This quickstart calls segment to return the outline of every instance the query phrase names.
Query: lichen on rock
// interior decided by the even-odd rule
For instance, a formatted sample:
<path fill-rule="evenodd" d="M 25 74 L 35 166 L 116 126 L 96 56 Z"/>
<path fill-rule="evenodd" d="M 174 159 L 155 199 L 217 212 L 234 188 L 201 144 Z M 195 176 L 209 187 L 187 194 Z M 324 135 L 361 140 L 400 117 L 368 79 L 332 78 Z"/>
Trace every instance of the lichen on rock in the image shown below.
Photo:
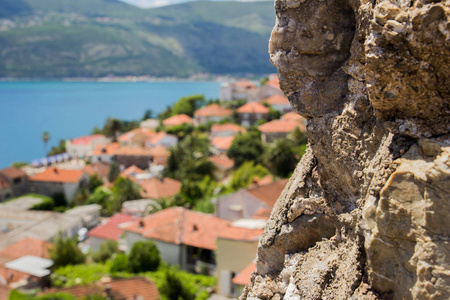
<path fill-rule="evenodd" d="M 450 299 L 450 103 L 449 99 L 450 79 L 450 1 L 340 0 L 275 0 L 277 19 L 269 44 L 271 60 L 278 70 L 280 85 L 296 111 L 308 119 L 308 149 L 276 204 L 259 245 L 255 273 L 240 299 Z"/>

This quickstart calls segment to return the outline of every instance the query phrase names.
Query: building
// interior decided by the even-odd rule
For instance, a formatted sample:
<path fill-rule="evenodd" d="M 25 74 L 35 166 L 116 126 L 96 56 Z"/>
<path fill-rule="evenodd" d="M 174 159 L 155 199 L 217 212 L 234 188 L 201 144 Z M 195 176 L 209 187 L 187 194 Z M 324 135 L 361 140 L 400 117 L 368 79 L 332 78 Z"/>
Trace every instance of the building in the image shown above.
<path fill-rule="evenodd" d="M 263 100 L 262 102 L 265 103 L 269 104 L 272 108 L 282 113 L 284 113 L 292 111 L 292 108 L 289 101 L 287 97 L 283 95 L 276 94 L 269 97 Z"/>
<path fill-rule="evenodd" d="M 167 128 L 171 128 L 177 126 L 179 126 L 185 124 L 193 124 L 193 120 L 192 118 L 185 114 L 180 114 L 168 118 L 162 121 L 163 125 Z"/>
<path fill-rule="evenodd" d="M 152 164 L 155 165 L 159 166 L 160 165 L 165 165 L 170 155 L 170 153 L 165 147 L 161 145 L 157 145 L 149 150 L 150 155 L 151 153 L 152 159 Z"/>
<path fill-rule="evenodd" d="M 145 120 L 140 123 L 140 127 L 143 128 L 147 128 L 152 130 L 156 130 L 159 126 L 160 124 L 160 120 L 158 119 L 149 119 Z"/>
<path fill-rule="evenodd" d="M 99 225 L 92 229 L 88 233 L 88 237 L 89 237 L 87 242 L 90 247 L 91 251 L 99 251 L 101 244 L 109 240 L 118 242 L 124 232 L 121 226 L 130 222 L 134 220 L 134 217 L 130 215 L 122 213 L 117 213 L 110 218 L 104 223 Z"/>
<path fill-rule="evenodd" d="M 298 114 L 294 112 L 289 112 L 283 115 L 282 115 L 280 119 L 283 120 L 288 120 L 301 122 L 305 124 L 306 126 L 306 119 Z"/>
<path fill-rule="evenodd" d="M 242 106 L 237 109 L 237 112 L 240 124 L 243 126 L 248 126 L 257 124 L 258 120 L 268 120 L 270 109 L 261 104 L 257 102 L 248 102 Z"/>
<path fill-rule="evenodd" d="M 240 189 L 240 190 L 232 194 L 226 195 L 218 198 L 215 203 L 216 207 L 215 212 L 216 216 L 220 218 L 229 220 L 248 219 L 253 218 L 257 213 L 260 208 L 271 210 L 275 204 L 279 196 L 283 190 L 288 180 L 286 179 L 254 187 Z"/>
<path fill-rule="evenodd" d="M 289 133 L 293 131 L 298 127 L 301 132 L 306 132 L 306 128 L 305 124 L 297 121 L 283 120 L 274 120 L 258 126 L 258 129 L 261 133 L 262 143 L 270 143 L 280 138 L 286 138 Z"/>
<path fill-rule="evenodd" d="M 225 123 L 227 124 L 214 124 L 211 126 L 210 135 L 210 139 L 211 139 L 215 137 L 225 137 L 232 136 L 236 135 L 240 133 L 246 133 L 246 129 L 245 128 L 235 124 L 229 123 Z"/>
<path fill-rule="evenodd" d="M 251 94 L 255 94 L 258 90 L 257 85 L 251 82 L 246 79 L 241 79 L 236 82 L 231 82 L 223 83 L 220 90 L 220 101 L 228 101 L 244 99 L 248 99 Z"/>
<path fill-rule="evenodd" d="M 220 122 L 226 119 L 231 117 L 233 115 L 233 111 L 217 104 L 212 104 L 207 106 L 206 106 L 199 109 L 194 112 L 194 121 L 196 125 L 202 124 L 206 124 L 210 122 Z"/>
<path fill-rule="evenodd" d="M 215 167 L 213 171 L 213 176 L 214 174 L 215 179 L 219 181 L 230 175 L 232 170 L 234 166 L 234 161 L 224 154 L 219 154 L 221 155 L 215 155 L 208 158 L 214 165 Z"/>
<path fill-rule="evenodd" d="M 11 167 L 4 169 L 0 170 L 0 202 L 6 199 L 6 195 L 9 198 L 13 197 L 17 197 L 27 193 L 29 193 L 30 186 L 29 185 L 29 180 L 27 174 L 20 169 Z M 3 200 L 1 195 L 3 193 Z"/>
<path fill-rule="evenodd" d="M 106 183 L 110 168 L 110 165 L 106 163 L 89 163 L 91 164 L 86 164 L 83 169 L 83 171 L 87 173 L 89 176 L 96 175 L 101 178 Z"/>
<path fill-rule="evenodd" d="M 267 98 L 272 96 L 277 95 L 285 96 L 279 85 L 278 75 L 276 74 L 270 74 L 269 79 L 265 84 L 258 88 L 253 90 L 249 93 L 248 100 L 249 101 L 260 101 Z"/>
<path fill-rule="evenodd" d="M 73 170 L 59 169 L 51 166 L 44 171 L 30 177 L 31 191 L 43 195 L 51 197 L 58 193 L 63 193 L 67 201 L 71 202 L 80 188 L 86 187 L 89 181 L 89 177 L 87 173 L 81 170 Z"/>
<path fill-rule="evenodd" d="M 143 147 L 145 143 L 145 140 L 156 134 L 153 130 L 146 128 L 137 128 L 123 134 L 118 137 L 118 141 L 121 145 L 128 146 L 134 146 Z"/>
<path fill-rule="evenodd" d="M 136 177 L 136 175 L 145 173 L 144 172 L 144 171 L 138 167 L 134 165 L 133 165 L 129 167 L 120 172 L 120 176 L 123 177 Z"/>
<path fill-rule="evenodd" d="M 93 152 L 89 157 L 89 161 L 94 164 L 99 163 L 104 163 L 111 164 L 113 160 L 114 156 L 114 153 L 121 147 L 120 143 L 110 143 L 108 144 L 104 144 L 96 145 Z"/>
<path fill-rule="evenodd" d="M 178 138 L 174 135 L 168 134 L 164 132 L 159 132 L 149 138 L 145 141 L 145 146 L 148 148 L 152 148 L 158 146 L 162 146 L 166 148 L 172 147 L 176 145 L 178 142 Z"/>
<path fill-rule="evenodd" d="M 143 170 L 148 169 L 153 157 L 149 149 L 147 149 L 140 147 L 125 146 L 118 149 L 114 152 L 114 159 L 123 169 L 134 165 L 138 167 Z"/>
<path fill-rule="evenodd" d="M 263 229 L 267 220 L 252 220 L 244 219 L 235 221 L 230 226 L 223 229 L 218 236 L 217 241 L 217 277 L 218 293 L 225 296 L 234 297 L 238 297 L 242 292 L 243 287 L 232 281 L 245 270 L 248 265 L 252 263 L 256 256 L 258 244 L 259 240 L 263 233 Z M 243 273 L 240 277 L 244 277 Z M 250 281 L 250 276 L 247 280 Z"/>
<path fill-rule="evenodd" d="M 127 201 L 122 204 L 122 213 L 138 217 L 142 217 L 148 214 L 152 206 L 157 205 L 157 201 L 150 199 L 141 199 L 137 200 L 133 200 Z"/>
<path fill-rule="evenodd" d="M 174 265 L 179 265 L 183 270 L 194 271 L 207 268 L 211 274 L 215 272 L 215 262 L 214 251 L 217 249 L 216 244 L 217 237 L 222 230 L 229 225 L 229 221 L 218 218 L 212 215 L 193 211 L 180 207 L 172 207 L 145 217 L 124 228 L 128 249 L 131 249 L 134 242 L 142 240 L 151 240 L 155 242 L 161 254 L 162 258 L 166 263 Z"/>
<path fill-rule="evenodd" d="M 233 142 L 234 138 L 234 136 L 228 136 L 224 137 L 219 136 L 219 137 L 213 137 L 210 143 L 211 147 L 211 152 L 215 153 L 216 154 L 223 154 L 227 152 L 227 151 L 231 146 Z"/>
<path fill-rule="evenodd" d="M 181 182 L 170 178 L 159 178 L 153 177 L 149 179 L 135 180 L 140 186 L 142 189 L 142 195 L 144 198 L 153 199 L 169 198 L 175 195 L 180 191 L 181 187 Z"/>
<path fill-rule="evenodd" d="M 72 140 L 66 140 L 66 151 L 71 157 L 76 158 L 82 158 L 91 155 L 97 145 L 110 143 L 111 139 L 99 134 L 94 135 L 86 136 L 79 137 Z"/>
<path fill-rule="evenodd" d="M 78 299 L 97 299 L 97 297 L 104 297 L 104 299 L 125 300 L 158 300 L 161 298 L 157 287 L 153 281 L 146 277 L 134 277 L 130 278 L 114 279 L 108 278 L 104 278 L 98 282 L 87 285 L 82 285 L 65 288 L 51 288 L 40 294 L 41 296 L 56 293 L 68 293 Z"/>

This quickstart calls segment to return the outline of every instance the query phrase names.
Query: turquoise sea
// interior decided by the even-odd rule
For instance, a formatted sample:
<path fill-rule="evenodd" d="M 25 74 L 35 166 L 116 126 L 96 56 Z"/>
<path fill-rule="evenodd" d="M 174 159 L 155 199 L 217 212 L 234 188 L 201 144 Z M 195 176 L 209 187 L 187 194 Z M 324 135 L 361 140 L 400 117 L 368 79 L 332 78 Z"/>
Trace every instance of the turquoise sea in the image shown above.
<path fill-rule="evenodd" d="M 102 127 L 105 121 L 109 116 L 125 120 L 141 119 L 146 109 L 151 109 L 156 114 L 175 102 L 182 97 L 194 94 L 204 94 L 207 100 L 219 98 L 220 82 L 182 82 L 172 81 L 170 82 L 0 82 L 0 168 L 8 167 L 12 162 L 19 161 L 29 162 L 45 155 L 45 148 L 41 136 L 43 132 L 48 131 L 51 137 L 47 148 L 56 145 L 60 139 L 68 139 L 84 135 L 88 135 L 95 126 Z"/>

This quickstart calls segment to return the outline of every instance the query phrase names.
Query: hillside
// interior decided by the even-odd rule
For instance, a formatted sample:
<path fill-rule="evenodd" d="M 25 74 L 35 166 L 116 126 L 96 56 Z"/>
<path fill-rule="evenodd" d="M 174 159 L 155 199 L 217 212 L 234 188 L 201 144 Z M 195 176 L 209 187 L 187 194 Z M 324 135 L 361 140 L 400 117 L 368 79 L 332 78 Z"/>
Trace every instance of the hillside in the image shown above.
<path fill-rule="evenodd" d="M 212 2 L 204 1 L 187 3 L 154 9 L 142 9 L 114 0 L 1 0 L 0 9 L 0 77 L 27 77 L 46 78 L 69 77 L 97 77 L 111 75 L 187 76 L 200 71 L 216 74 L 257 74 L 273 72 L 275 68 L 270 64 L 267 49 L 268 39 L 275 20 L 273 2 L 240 3 L 236 2 Z"/>

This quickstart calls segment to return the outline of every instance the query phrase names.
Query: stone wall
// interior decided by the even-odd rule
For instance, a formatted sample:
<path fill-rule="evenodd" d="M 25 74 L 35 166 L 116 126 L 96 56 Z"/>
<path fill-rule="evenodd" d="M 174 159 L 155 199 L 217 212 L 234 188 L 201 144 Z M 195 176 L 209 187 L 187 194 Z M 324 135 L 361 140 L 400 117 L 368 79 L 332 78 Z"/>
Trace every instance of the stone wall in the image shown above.
<path fill-rule="evenodd" d="M 275 0 L 277 21 L 272 33 L 269 48 L 272 63 L 277 67 L 281 86 L 296 111 L 308 119 L 308 149 L 275 206 L 258 248 L 257 269 L 241 298 L 280 299 L 450 299 L 450 143 L 449 139 L 450 123 L 449 91 L 450 85 L 450 26 L 449 21 L 450 1 L 428 0 L 407 1 L 325 0 Z"/>

